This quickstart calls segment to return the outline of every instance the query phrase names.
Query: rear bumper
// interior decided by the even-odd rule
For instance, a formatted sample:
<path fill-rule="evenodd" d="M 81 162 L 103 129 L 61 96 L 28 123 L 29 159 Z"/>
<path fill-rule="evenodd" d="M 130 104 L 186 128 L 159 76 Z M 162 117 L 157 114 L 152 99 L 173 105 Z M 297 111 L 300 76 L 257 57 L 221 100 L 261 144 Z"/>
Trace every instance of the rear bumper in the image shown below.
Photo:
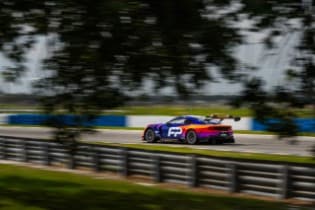
<path fill-rule="evenodd" d="M 225 137 L 219 136 L 212 136 L 210 137 L 199 139 L 200 142 L 212 143 L 214 142 L 218 144 L 219 143 L 235 143 L 235 141 L 234 136 L 229 136 Z"/>

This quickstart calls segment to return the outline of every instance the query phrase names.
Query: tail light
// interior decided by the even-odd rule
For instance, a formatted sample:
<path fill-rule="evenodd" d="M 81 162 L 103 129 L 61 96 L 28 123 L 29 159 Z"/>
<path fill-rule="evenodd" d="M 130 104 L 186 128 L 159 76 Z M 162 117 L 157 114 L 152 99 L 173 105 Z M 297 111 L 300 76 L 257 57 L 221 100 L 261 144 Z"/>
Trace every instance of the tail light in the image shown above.
<path fill-rule="evenodd" d="M 231 130 L 231 126 L 211 126 L 207 128 L 209 129 L 207 130 L 220 131 L 227 131 Z"/>

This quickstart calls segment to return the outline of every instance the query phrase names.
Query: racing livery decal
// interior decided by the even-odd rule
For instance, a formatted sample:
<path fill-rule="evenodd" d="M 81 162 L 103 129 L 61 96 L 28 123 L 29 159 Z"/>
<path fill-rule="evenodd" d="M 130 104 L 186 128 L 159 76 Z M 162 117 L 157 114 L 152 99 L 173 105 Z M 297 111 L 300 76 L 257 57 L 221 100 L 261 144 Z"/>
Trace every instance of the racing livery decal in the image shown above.
<path fill-rule="evenodd" d="M 171 137 L 176 137 L 181 134 L 182 134 L 182 128 L 180 127 L 170 127 L 168 131 L 168 136 Z"/>
<path fill-rule="evenodd" d="M 208 142 L 213 144 L 230 143 L 235 143 L 232 127 L 229 125 L 225 125 L 221 124 L 223 120 L 228 119 L 233 119 L 234 121 L 238 121 L 241 119 L 238 117 L 234 117 L 229 115 L 224 117 L 220 117 L 216 115 L 203 117 L 197 116 L 182 116 L 176 117 L 169 121 L 165 123 L 153 124 L 148 125 L 145 129 L 142 138 L 146 141 L 151 143 L 160 140 L 164 140 L 169 139 L 171 140 L 176 139 L 182 142 L 185 142 L 189 144 L 195 144 L 199 142 Z"/>

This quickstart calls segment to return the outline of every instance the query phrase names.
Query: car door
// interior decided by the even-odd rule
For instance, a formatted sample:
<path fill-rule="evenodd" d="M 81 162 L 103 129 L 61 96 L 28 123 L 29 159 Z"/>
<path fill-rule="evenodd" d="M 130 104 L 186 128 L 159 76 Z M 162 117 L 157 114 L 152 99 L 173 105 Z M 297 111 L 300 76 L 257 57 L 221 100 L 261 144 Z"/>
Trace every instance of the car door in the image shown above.
<path fill-rule="evenodd" d="M 178 117 L 168 122 L 161 127 L 162 134 L 162 138 L 169 139 L 177 139 L 182 133 L 182 128 L 179 126 L 183 126 L 185 121 L 185 118 L 183 117 Z"/>

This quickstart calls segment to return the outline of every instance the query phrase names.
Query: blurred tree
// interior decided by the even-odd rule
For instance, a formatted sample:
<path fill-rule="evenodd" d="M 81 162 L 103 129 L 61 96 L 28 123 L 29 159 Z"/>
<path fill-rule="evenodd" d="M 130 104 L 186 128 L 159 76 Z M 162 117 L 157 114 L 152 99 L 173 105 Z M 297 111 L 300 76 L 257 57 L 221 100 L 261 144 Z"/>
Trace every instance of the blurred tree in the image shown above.
<path fill-rule="evenodd" d="M 239 76 L 238 63 L 233 56 L 233 48 L 242 42 L 241 36 L 234 23 L 243 21 L 242 14 L 246 14 L 253 21 L 251 31 L 263 31 L 266 35 L 264 41 L 267 47 L 277 48 L 277 39 L 289 33 L 301 32 L 301 40 L 297 45 L 297 56 L 292 59 L 297 69 L 289 71 L 289 75 L 297 81 L 296 91 L 289 87 L 278 88 L 271 96 L 261 89 L 262 85 L 259 79 L 245 79 L 244 101 L 251 103 L 258 119 L 283 116 L 283 120 L 290 126 L 271 126 L 282 130 L 292 126 L 293 115 L 279 111 L 297 102 L 294 98 L 284 98 L 283 93 L 309 98 L 314 103 L 314 19 L 312 12 L 306 12 L 304 4 L 291 0 L 266 1 L 256 0 L 176 0 L 172 1 L 162 0 L 158 1 L 148 0 L 98 0 L 94 1 L 82 0 L 48 0 L 44 1 L 26 0 L 1 0 L 0 5 L 0 51 L 13 62 L 3 74 L 8 80 L 13 81 L 20 77 L 25 67 L 25 54 L 34 44 L 39 36 L 45 36 L 48 56 L 42 65 L 48 76 L 36 84 L 38 92 L 44 96 L 43 103 L 47 112 L 61 115 L 70 113 L 77 117 L 77 125 L 66 125 L 57 120 L 53 125 L 57 127 L 56 138 L 65 139 L 76 139 L 82 130 L 86 130 L 85 120 L 92 120 L 104 109 L 119 106 L 126 100 L 125 94 L 129 95 L 142 87 L 145 81 L 151 81 L 156 92 L 165 87 L 170 87 L 182 97 L 188 96 L 204 84 L 213 79 L 208 67 L 213 67 L 219 71 L 224 78 L 237 81 Z M 294 135 L 295 129 L 287 130 L 285 135 Z M 268 111 L 269 115 L 262 111 Z"/>
<path fill-rule="evenodd" d="M 258 78 L 245 80 L 244 90 L 240 100 L 244 103 L 249 103 L 253 110 L 257 119 L 262 123 L 266 125 L 268 130 L 277 132 L 280 137 L 292 137 L 297 135 L 298 129 L 294 121 L 295 115 L 290 109 L 295 106 L 304 106 L 311 103 L 314 107 L 314 118 L 315 116 L 315 49 L 315 40 L 314 9 L 312 5 L 312 1 L 303 0 L 299 2 L 291 0 L 277 1 L 242 0 L 243 8 L 238 12 L 247 14 L 255 21 L 250 30 L 255 31 L 261 31 L 266 35 L 264 41 L 267 48 L 274 49 L 284 48 L 288 41 L 294 34 L 298 34 L 299 38 L 296 44 L 296 50 L 291 59 L 293 69 L 288 70 L 287 73 L 289 79 L 289 84 L 281 87 L 276 87 L 273 91 L 269 92 L 264 91 L 262 87 L 262 81 Z M 283 42 L 279 42 L 279 39 L 288 39 Z M 281 56 L 281 54 L 276 54 L 275 56 Z M 279 119 L 274 121 L 272 119 Z"/>
<path fill-rule="evenodd" d="M 66 125 L 57 118 L 50 124 L 57 128 L 56 139 L 68 139 L 70 143 L 75 141 L 81 132 L 86 130 L 86 120 L 92 120 L 104 109 L 119 106 L 126 100 L 125 96 L 142 87 L 144 81 L 152 81 L 155 91 L 165 87 L 170 87 L 181 96 L 185 97 L 191 94 L 205 83 L 212 80 L 208 67 L 215 67 L 225 78 L 232 79 L 238 78 L 236 72 L 238 64 L 232 55 L 234 46 L 241 42 L 241 37 L 233 26 L 232 18 L 229 13 L 216 15 L 215 12 L 230 5 L 232 1 L 177 0 L 172 1 L 164 0 L 157 1 L 149 0 L 97 0 L 93 1 L 83 0 L 48 0 L 44 1 L 26 0 L 2 0 L 0 4 L 0 49 L 13 63 L 4 74 L 9 79 L 14 80 L 19 77 L 25 68 L 25 53 L 35 44 L 37 36 L 45 36 L 48 56 L 43 65 L 43 70 L 47 71 L 48 76 L 36 84 L 37 92 L 43 96 L 43 102 L 46 112 L 58 115 L 71 114 L 76 116 L 76 125 Z"/>
<path fill-rule="evenodd" d="M 292 111 L 291 106 L 292 102 L 295 101 L 291 93 L 281 87 L 276 87 L 272 94 L 267 92 L 263 89 L 263 81 L 259 78 L 251 78 L 244 82 L 244 88 L 241 93 L 241 97 L 237 99 L 237 103 L 247 103 L 253 112 L 255 117 L 257 121 L 265 126 L 267 131 L 270 131 L 278 134 L 279 139 L 293 137 L 297 136 L 298 132 L 298 128 L 295 122 L 296 114 Z"/>

